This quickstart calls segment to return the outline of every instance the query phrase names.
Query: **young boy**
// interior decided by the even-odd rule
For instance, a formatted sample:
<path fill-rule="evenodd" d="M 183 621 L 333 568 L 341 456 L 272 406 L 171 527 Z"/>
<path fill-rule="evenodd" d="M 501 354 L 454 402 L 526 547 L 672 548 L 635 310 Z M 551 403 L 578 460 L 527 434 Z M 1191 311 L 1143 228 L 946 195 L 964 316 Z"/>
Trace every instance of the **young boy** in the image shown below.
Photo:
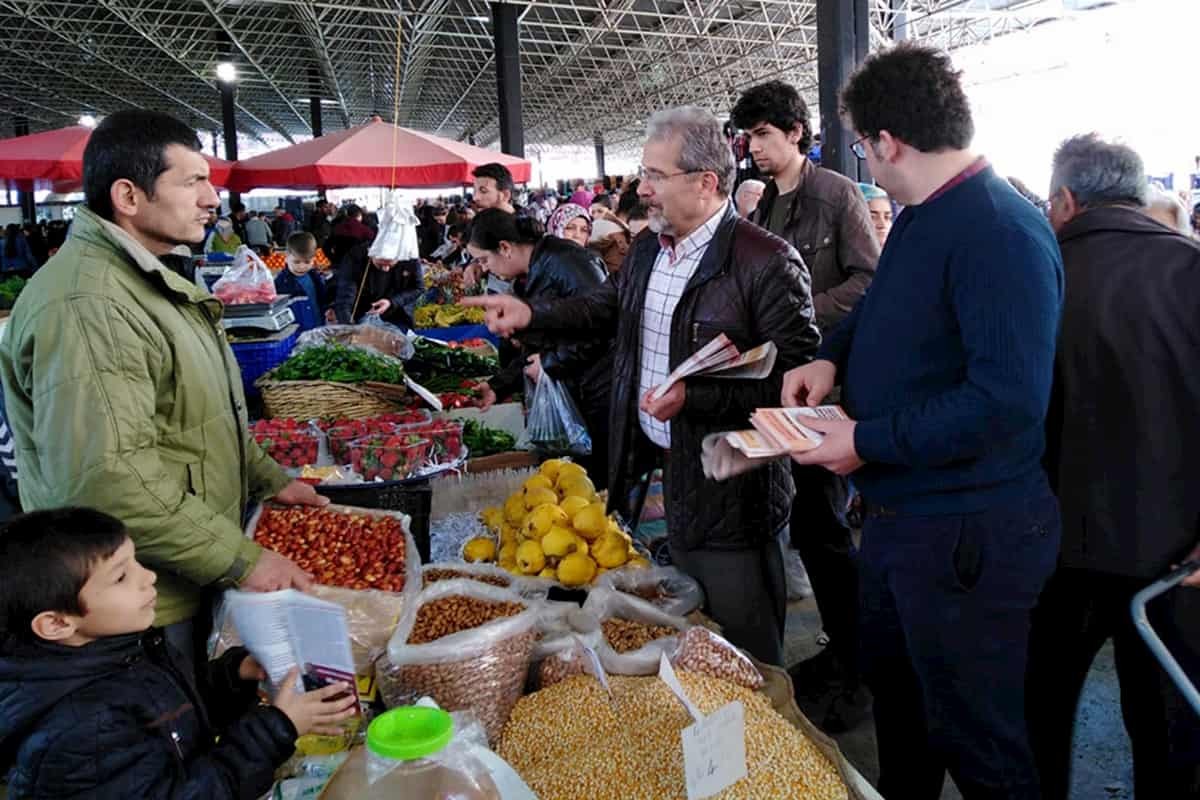
<path fill-rule="evenodd" d="M 261 667 L 239 647 L 210 663 L 198 687 L 177 668 L 161 630 L 151 628 L 156 605 L 155 574 L 138 563 L 123 524 L 106 514 L 80 507 L 35 512 L 12 519 L 0 532 L 0 562 L 5 572 L 0 588 L 0 775 L 7 773 L 9 800 L 206 798 L 259 798 L 270 788 L 274 771 L 292 755 L 297 737 L 310 732 L 336 733 L 336 723 L 353 715 L 357 701 L 346 685 L 334 685 L 304 694 L 295 691 L 296 672 L 287 678 L 272 706 L 257 706 L 256 681 L 265 677 Z"/>
<path fill-rule="evenodd" d="M 275 277 L 275 288 L 278 295 L 307 297 L 312 310 L 312 315 L 307 324 L 301 320 L 301 328 L 306 329 L 315 327 L 324 315 L 329 303 L 329 296 L 324 279 L 319 272 L 313 270 L 317 246 L 315 237 L 309 231 L 291 234 L 287 241 L 287 266 Z"/>

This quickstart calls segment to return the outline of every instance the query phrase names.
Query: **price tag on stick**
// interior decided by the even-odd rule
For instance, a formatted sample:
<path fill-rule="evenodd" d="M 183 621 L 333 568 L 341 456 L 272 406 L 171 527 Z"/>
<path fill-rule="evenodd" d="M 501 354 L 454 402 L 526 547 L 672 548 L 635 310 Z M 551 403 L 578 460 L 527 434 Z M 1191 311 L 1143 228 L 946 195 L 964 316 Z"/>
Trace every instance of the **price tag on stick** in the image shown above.
<path fill-rule="evenodd" d="M 688 800 L 699 800 L 716 795 L 745 777 L 747 773 L 745 745 L 745 708 L 739 700 L 722 707 L 700 721 L 681 731 L 683 751 L 686 789 Z"/>

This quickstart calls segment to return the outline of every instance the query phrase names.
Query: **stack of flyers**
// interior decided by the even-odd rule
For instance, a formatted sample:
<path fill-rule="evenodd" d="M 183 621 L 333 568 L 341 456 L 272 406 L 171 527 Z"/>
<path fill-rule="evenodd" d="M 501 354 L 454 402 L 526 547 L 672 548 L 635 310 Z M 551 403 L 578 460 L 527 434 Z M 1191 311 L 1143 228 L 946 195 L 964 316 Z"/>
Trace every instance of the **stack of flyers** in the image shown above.
<path fill-rule="evenodd" d="M 726 442 L 749 458 L 771 458 L 811 450 L 819 446 L 823 438 L 822 434 L 804 425 L 803 418 L 814 418 L 834 420 L 844 420 L 848 418 L 841 406 L 831 406 L 759 409 L 750 416 L 754 430 L 736 431 L 726 434 Z"/>
<path fill-rule="evenodd" d="M 773 342 L 767 342 L 743 353 L 738 351 L 737 347 L 725 334 L 721 333 L 677 367 L 651 395 L 654 400 L 661 399 L 673 385 L 690 376 L 704 375 L 728 379 L 760 379 L 769 375 L 774 366 L 777 355 L 777 349 Z"/>

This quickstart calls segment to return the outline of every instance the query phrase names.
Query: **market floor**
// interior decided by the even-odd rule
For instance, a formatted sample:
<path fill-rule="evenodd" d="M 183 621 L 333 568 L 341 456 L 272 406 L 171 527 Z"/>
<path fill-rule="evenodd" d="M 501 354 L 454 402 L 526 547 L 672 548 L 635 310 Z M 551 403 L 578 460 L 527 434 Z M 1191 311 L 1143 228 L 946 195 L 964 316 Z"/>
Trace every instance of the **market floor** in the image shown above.
<path fill-rule="evenodd" d="M 1133 799 L 1131 755 L 1120 714 L 1118 687 L 1110 644 L 1102 650 L 1093 667 L 1085 687 L 1076 726 L 1075 743 L 1075 766 L 1071 795 L 1072 800 L 1129 800 Z M 790 666 L 819 651 L 816 637 L 820 629 L 820 620 L 814 601 L 810 598 L 789 605 L 785 646 L 785 657 Z M 868 721 L 849 733 L 836 737 L 844 756 L 873 784 L 878 778 L 874 726 Z M 815 722 L 819 722 L 824 706 L 823 702 L 801 704 L 802 710 Z M 942 794 L 942 800 L 961 800 L 961 795 L 948 778 Z"/>

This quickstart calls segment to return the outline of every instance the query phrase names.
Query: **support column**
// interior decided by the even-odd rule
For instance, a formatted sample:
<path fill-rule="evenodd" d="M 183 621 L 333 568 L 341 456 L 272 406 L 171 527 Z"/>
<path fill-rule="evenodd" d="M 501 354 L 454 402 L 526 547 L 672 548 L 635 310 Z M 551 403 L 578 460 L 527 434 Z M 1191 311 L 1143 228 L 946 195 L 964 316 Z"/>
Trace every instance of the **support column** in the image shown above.
<path fill-rule="evenodd" d="M 25 222 L 36 222 L 36 202 L 33 190 L 28 191 L 18 190 L 17 195 L 22 217 Z M 23 116 L 17 116 L 14 121 L 14 132 L 16 136 L 23 136 L 30 134 L 29 120 Z"/>
<path fill-rule="evenodd" d="M 841 173 L 856 181 L 869 179 L 866 164 L 855 157 L 849 148 L 853 141 L 850 132 L 844 129 L 838 112 L 840 91 L 855 68 L 867 55 L 869 44 L 868 0 L 817 0 L 818 72 L 822 142 L 821 151 L 822 166 Z"/>
<path fill-rule="evenodd" d="M 235 105 L 236 85 L 230 81 L 219 81 L 221 91 L 222 113 L 224 132 L 225 159 L 232 162 L 238 161 L 238 146 L 235 113 Z M 240 200 L 240 193 L 229 191 L 230 211 Z"/>
<path fill-rule="evenodd" d="M 604 137 L 602 132 L 596 132 L 594 135 L 595 155 L 597 168 L 597 177 L 601 182 L 607 174 L 605 152 Z"/>
<path fill-rule="evenodd" d="M 499 108 L 499 123 L 502 151 L 507 154 L 524 158 L 524 136 L 522 114 L 519 32 L 518 25 L 520 6 L 504 2 L 491 2 L 493 21 L 494 47 L 497 81 L 497 96 Z"/>
<path fill-rule="evenodd" d="M 323 135 L 322 106 L 321 102 L 323 93 L 319 72 L 315 67 L 309 67 L 308 71 L 311 125 L 313 137 L 317 138 Z"/>
<path fill-rule="evenodd" d="M 216 130 L 211 131 L 212 143 L 212 154 L 214 158 L 220 158 L 219 141 L 220 133 Z"/>
<path fill-rule="evenodd" d="M 906 41 L 909 37 L 908 30 L 909 0 L 890 0 L 890 6 L 893 13 L 893 18 L 890 30 L 891 36 L 894 41 L 899 42 Z"/>

